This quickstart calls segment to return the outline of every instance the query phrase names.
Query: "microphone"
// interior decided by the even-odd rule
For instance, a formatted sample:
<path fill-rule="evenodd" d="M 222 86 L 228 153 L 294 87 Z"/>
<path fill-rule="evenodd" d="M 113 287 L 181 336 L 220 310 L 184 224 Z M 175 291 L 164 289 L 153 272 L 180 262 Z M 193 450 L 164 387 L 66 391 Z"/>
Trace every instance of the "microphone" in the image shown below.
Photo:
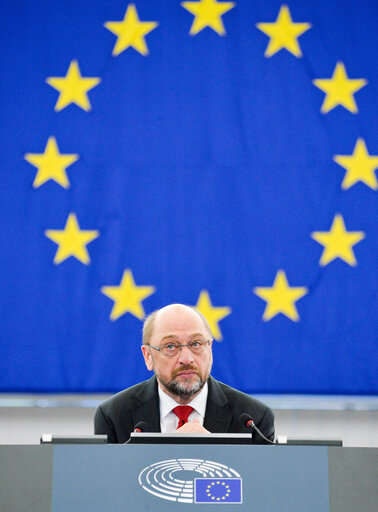
<path fill-rule="evenodd" d="M 148 430 L 148 426 L 146 422 L 142 421 L 139 422 L 135 424 L 137 425 L 134 426 L 133 433 L 139 433 L 144 432 Z M 130 444 L 131 442 L 131 438 L 130 438 L 123 444 Z"/>
<path fill-rule="evenodd" d="M 135 426 L 133 432 L 135 433 L 139 433 L 147 431 L 148 429 L 147 423 L 143 421 L 139 421 Z"/>
<path fill-rule="evenodd" d="M 242 413 L 239 418 L 240 421 L 244 427 L 255 430 L 259 435 L 262 439 L 264 439 L 267 443 L 275 445 L 276 443 L 267 438 L 257 427 L 254 422 L 251 416 L 246 413 Z"/>

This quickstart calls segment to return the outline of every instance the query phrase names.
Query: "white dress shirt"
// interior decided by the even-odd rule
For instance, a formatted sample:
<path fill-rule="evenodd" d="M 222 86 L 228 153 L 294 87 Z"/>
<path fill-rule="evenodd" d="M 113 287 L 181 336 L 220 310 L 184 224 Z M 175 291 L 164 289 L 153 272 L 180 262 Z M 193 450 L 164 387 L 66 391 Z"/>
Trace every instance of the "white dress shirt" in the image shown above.
<path fill-rule="evenodd" d="M 176 406 L 183 405 L 178 403 L 161 389 L 160 384 L 158 386 L 160 413 L 160 424 L 162 433 L 169 433 L 176 431 L 179 419 L 172 411 Z M 191 421 L 197 419 L 201 425 L 203 425 L 206 407 L 208 391 L 208 384 L 206 382 L 199 394 L 188 404 L 194 409 L 189 416 L 188 420 Z"/>

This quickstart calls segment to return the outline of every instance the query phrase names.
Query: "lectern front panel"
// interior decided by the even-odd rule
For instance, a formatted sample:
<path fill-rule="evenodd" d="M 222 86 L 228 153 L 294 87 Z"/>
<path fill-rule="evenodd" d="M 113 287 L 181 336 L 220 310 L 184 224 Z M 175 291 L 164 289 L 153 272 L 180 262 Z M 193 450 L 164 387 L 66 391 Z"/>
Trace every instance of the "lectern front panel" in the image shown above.
<path fill-rule="evenodd" d="M 250 446 L 160 445 L 127 445 L 121 451 L 118 445 L 104 446 L 55 446 L 54 451 L 53 512 L 81 511 L 102 512 L 110 510 L 114 512 L 179 511 L 208 510 L 208 505 L 233 506 L 242 512 L 270 512 L 274 511 L 307 512 L 329 512 L 328 471 L 328 461 L 327 448 L 311 447 Z"/>

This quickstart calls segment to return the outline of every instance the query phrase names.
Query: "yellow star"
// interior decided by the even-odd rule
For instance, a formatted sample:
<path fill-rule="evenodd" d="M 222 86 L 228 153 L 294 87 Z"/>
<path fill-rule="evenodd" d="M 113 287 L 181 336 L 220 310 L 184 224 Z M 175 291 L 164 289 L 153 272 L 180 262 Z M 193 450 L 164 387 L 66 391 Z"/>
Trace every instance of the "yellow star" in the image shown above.
<path fill-rule="evenodd" d="M 341 62 L 337 62 L 332 78 L 328 79 L 316 79 L 312 81 L 314 85 L 326 93 L 326 95 L 321 108 L 321 113 L 327 113 L 338 105 L 341 105 L 351 112 L 356 114 L 358 110 L 353 94 L 359 90 L 367 84 L 366 79 L 349 79 L 346 73 L 345 65 Z"/>
<path fill-rule="evenodd" d="M 214 339 L 219 341 L 223 339 L 221 331 L 219 327 L 218 322 L 227 316 L 231 314 L 231 308 L 227 307 L 214 307 L 211 302 L 209 294 L 207 290 L 202 290 L 199 297 L 197 302 L 196 309 L 205 316 L 210 326 Z"/>
<path fill-rule="evenodd" d="M 88 91 L 93 88 L 101 82 L 101 78 L 91 77 L 82 77 L 80 71 L 78 63 L 76 60 L 72 60 L 69 66 L 67 73 L 65 77 L 48 77 L 46 81 L 48 84 L 60 92 L 58 100 L 54 108 L 55 111 L 60 111 L 70 104 L 74 103 L 86 111 L 92 110 L 87 94 Z"/>
<path fill-rule="evenodd" d="M 104 286 L 101 288 L 101 292 L 113 300 L 114 304 L 110 316 L 110 320 L 115 320 L 128 312 L 135 316 L 142 321 L 145 316 L 145 313 L 141 302 L 146 298 L 155 292 L 155 287 L 151 286 L 137 286 L 134 281 L 133 275 L 130 269 L 125 269 L 121 282 L 119 286 Z"/>
<path fill-rule="evenodd" d="M 311 237 L 325 247 L 319 263 L 323 267 L 338 257 L 352 266 L 356 266 L 357 262 L 352 247 L 366 237 L 363 231 L 351 232 L 346 231 L 344 220 L 341 214 L 336 214 L 329 232 L 312 232 Z"/>
<path fill-rule="evenodd" d="M 294 23 L 292 20 L 289 8 L 284 4 L 280 9 L 277 19 L 275 23 L 260 23 L 256 24 L 257 28 L 271 38 L 264 54 L 266 57 L 270 57 L 279 51 L 284 48 L 297 57 L 301 57 L 302 53 L 297 40 L 298 37 L 311 28 L 311 23 Z"/>
<path fill-rule="evenodd" d="M 268 321 L 278 314 L 281 313 L 294 321 L 299 321 L 299 316 L 295 304 L 295 302 L 308 293 L 308 289 L 305 287 L 290 287 L 284 270 L 278 270 L 272 287 L 255 287 L 253 291 L 258 296 L 267 302 L 267 304 L 263 316 L 263 321 Z"/>
<path fill-rule="evenodd" d="M 158 22 L 142 22 L 139 19 L 135 4 L 130 4 L 127 9 L 123 21 L 109 21 L 104 24 L 105 27 L 118 37 L 112 53 L 113 56 L 117 56 L 127 48 L 132 47 L 141 54 L 145 56 L 149 53 L 144 37 L 147 34 L 158 26 Z"/>
<path fill-rule="evenodd" d="M 76 154 L 63 154 L 59 153 L 59 149 L 55 137 L 51 136 L 49 138 L 45 148 L 45 152 L 41 154 L 28 153 L 24 155 L 25 160 L 38 169 L 38 170 L 33 183 L 33 188 L 37 188 L 49 180 L 53 180 L 64 188 L 69 188 L 70 184 L 66 174 L 66 168 L 78 160 L 79 156 Z"/>
<path fill-rule="evenodd" d="M 358 182 L 361 181 L 374 190 L 378 190 L 378 183 L 374 172 L 378 167 L 378 155 L 369 155 L 365 142 L 363 138 L 358 138 L 352 155 L 334 155 L 334 161 L 347 170 L 343 181 L 341 187 L 344 190 L 348 189 Z"/>
<path fill-rule="evenodd" d="M 195 35 L 206 27 L 210 27 L 221 36 L 226 34 L 221 16 L 230 10 L 235 6 L 235 2 L 217 2 L 217 0 L 201 0 L 199 1 L 187 1 L 181 2 L 181 6 L 195 16 L 190 31 L 190 35 Z"/>
<path fill-rule="evenodd" d="M 54 263 L 58 264 L 72 256 L 74 257 L 84 264 L 90 264 L 90 258 L 86 246 L 86 245 L 98 237 L 100 233 L 96 230 L 80 230 L 76 215 L 73 213 L 69 213 L 64 230 L 46 230 L 45 235 L 59 246 L 54 259 Z"/>

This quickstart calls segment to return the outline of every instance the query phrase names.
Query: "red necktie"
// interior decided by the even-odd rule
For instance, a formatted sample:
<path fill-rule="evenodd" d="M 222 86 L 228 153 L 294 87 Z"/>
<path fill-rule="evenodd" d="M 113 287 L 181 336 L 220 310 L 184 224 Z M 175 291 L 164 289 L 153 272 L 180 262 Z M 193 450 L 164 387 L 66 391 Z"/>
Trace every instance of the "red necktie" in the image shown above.
<path fill-rule="evenodd" d="M 188 422 L 188 418 L 191 413 L 191 412 L 195 409 L 190 406 L 178 406 L 171 410 L 179 419 L 177 429 L 184 425 L 184 424 Z"/>

